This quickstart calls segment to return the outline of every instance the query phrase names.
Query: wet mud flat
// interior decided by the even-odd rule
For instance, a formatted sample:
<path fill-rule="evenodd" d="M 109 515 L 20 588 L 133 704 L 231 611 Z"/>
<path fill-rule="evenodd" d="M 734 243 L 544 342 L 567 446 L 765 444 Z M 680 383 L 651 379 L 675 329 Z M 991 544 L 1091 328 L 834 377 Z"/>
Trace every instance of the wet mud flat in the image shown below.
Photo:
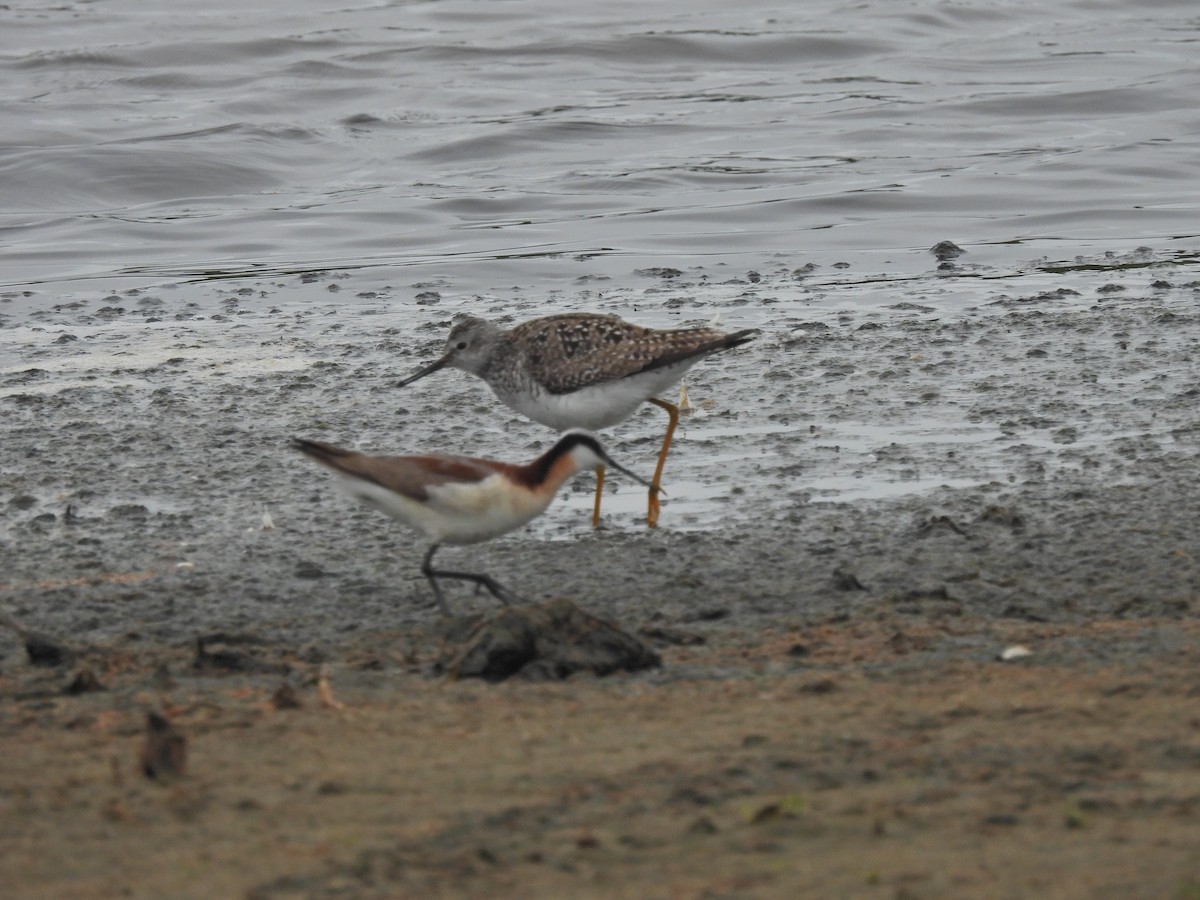
<path fill-rule="evenodd" d="M 1200 720 L 1195 672 L 1200 661 L 1200 470 L 1195 292 L 1179 279 L 1157 289 L 1137 271 L 1074 273 L 1068 295 L 1034 284 L 977 297 L 977 311 L 948 311 L 934 284 L 912 309 L 808 311 L 804 281 L 770 274 L 707 294 L 705 309 L 688 310 L 692 289 L 668 279 L 647 292 L 615 291 L 587 302 L 645 320 L 659 308 L 690 318 L 722 311 L 727 328 L 774 323 L 745 353 L 696 371 L 687 386 L 698 407 L 668 465 L 663 528 L 648 534 L 637 522 L 644 495 L 618 487 L 602 530 L 586 528 L 586 478 L 534 528 L 463 556 L 536 601 L 561 596 L 645 642 L 662 665 L 632 673 L 553 680 L 537 669 L 496 684 L 439 673 L 440 645 L 446 631 L 415 568 L 423 549 L 380 515 L 354 509 L 284 447 L 291 432 L 384 449 L 473 447 L 500 458 L 531 455 L 549 436 L 497 416 L 481 386 L 456 380 L 401 398 L 388 385 L 430 353 L 453 309 L 430 309 L 404 327 L 343 304 L 274 316 L 245 298 L 219 297 L 178 320 L 144 295 L 47 312 L 5 345 L 17 361 L 4 369 L 3 519 L 4 608 L 71 652 L 34 666 L 16 634 L 0 635 L 0 854 L 30 896 L 1121 896 L 1195 897 L 1200 885 Z M 653 457 L 658 418 L 647 414 L 611 435 L 612 452 L 633 467 Z M 161 329 L 157 344 L 105 322 L 136 311 Z M 491 613 L 491 600 L 462 591 L 450 599 L 464 616 Z M 455 303 L 485 314 L 490 300 Z M 152 710 L 168 731 L 146 728 Z"/>
<path fill-rule="evenodd" d="M 7 876 L 27 896 L 162 896 L 325 897 L 534 896 L 1192 897 L 1200 880 L 1200 717 L 1196 717 L 1200 630 L 1194 619 L 1130 618 L 1051 624 L 956 615 L 928 618 L 892 608 L 824 624 L 757 623 L 753 630 L 714 622 L 642 630 L 662 655 L 663 667 L 648 674 L 573 678 L 567 682 L 448 680 L 428 676 L 433 635 L 375 634 L 323 665 L 284 646 L 244 641 L 196 649 L 107 646 L 80 655 L 72 672 L 5 666 L 0 741 L 5 753 L 3 846 Z M 174 769 L 171 746 L 148 747 L 145 710 L 157 710 L 186 744 L 186 762 Z M 1001 662 L 997 649 L 1024 645 L 1033 655 Z"/>

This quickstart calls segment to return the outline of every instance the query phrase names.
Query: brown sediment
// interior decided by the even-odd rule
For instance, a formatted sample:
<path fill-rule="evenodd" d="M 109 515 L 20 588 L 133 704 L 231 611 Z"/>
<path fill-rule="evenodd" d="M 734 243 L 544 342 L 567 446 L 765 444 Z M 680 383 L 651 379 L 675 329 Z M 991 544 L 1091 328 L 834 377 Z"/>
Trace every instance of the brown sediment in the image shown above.
<path fill-rule="evenodd" d="M 21 830 L 0 832 L 8 874 L 32 895 L 315 896 L 483 896 L 672 897 L 727 892 L 757 896 L 890 896 L 919 889 L 922 896 L 1187 896 L 1200 874 L 1194 849 L 1200 838 L 1200 732 L 1193 675 L 1200 663 L 1200 622 L 1155 620 L 1053 624 L 961 619 L 941 627 L 896 616 L 803 629 L 698 628 L 703 642 L 661 647 L 665 667 L 658 676 L 487 684 L 428 678 L 429 652 L 403 663 L 383 636 L 322 664 L 295 662 L 299 702 L 276 704 L 277 680 L 241 675 L 189 678 L 170 690 L 169 714 L 150 726 L 154 780 L 128 777 L 146 720 L 139 708 L 155 669 L 184 662 L 158 650 L 112 677 L 106 694 L 46 696 L 35 673 L 7 673 L 2 687 L 13 700 L 0 715 L 0 749 L 9 761 L 0 780 L 7 821 Z M 981 652 L 940 655 L 937 644 L 988 635 Z M 1019 641 L 1034 652 L 1016 663 L 999 662 L 992 651 Z M 1177 641 L 1172 652 L 1129 654 L 1129 647 L 1159 642 L 1166 631 Z M 187 733 L 187 772 L 182 769 L 181 739 L 160 739 Z M 287 658 L 289 647 L 262 647 L 260 652 Z"/>
<path fill-rule="evenodd" d="M 682 426 L 667 476 L 662 528 L 646 532 L 642 489 L 606 496 L 604 528 L 592 530 L 584 477 L 527 531 L 455 553 L 535 600 L 559 596 L 645 640 L 663 660 L 660 670 L 553 682 L 449 682 L 432 674 L 443 629 L 416 565 L 426 547 L 370 509 L 359 512 L 314 483 L 314 468 L 286 453 L 288 434 L 352 434 L 371 445 L 529 460 L 554 439 L 544 428 L 506 416 L 478 386 L 423 382 L 399 396 L 382 389 L 407 368 L 371 337 L 378 327 L 333 304 L 280 329 L 339 361 L 245 375 L 213 374 L 192 356 L 156 369 L 143 390 L 98 373 L 87 388 L 28 393 L 18 372 L 2 397 L 6 445 L 40 449 L 5 457 L 3 604 L 23 626 L 71 645 L 31 666 L 18 633 L 0 635 L 0 850 L 7 876 L 34 895 L 753 897 L 1193 896 L 1200 881 L 1200 737 L 1195 676 L 1200 660 L 1200 487 L 1193 352 L 1200 330 L 1190 288 L 1141 290 L 1127 271 L 1097 273 L 1130 289 L 1082 301 L 1087 272 L 1066 273 L 1068 296 L 1008 279 L 969 308 L 850 309 L 817 321 L 807 306 L 765 304 L 763 337 L 689 375 L 689 394 L 708 403 Z M 187 774 L 168 783 L 133 776 L 150 709 L 187 735 Z M 602 439 L 637 472 L 658 451 L 660 418 L 650 409 Z M 180 332 L 180 343 L 260 350 L 261 329 Z M 491 614 L 496 604 L 455 585 L 453 609 Z M 765 278 L 753 288 L 785 296 L 789 282 Z M 142 390 L 154 416 L 127 415 Z M 189 402 L 151 401 L 164 387 Z"/>

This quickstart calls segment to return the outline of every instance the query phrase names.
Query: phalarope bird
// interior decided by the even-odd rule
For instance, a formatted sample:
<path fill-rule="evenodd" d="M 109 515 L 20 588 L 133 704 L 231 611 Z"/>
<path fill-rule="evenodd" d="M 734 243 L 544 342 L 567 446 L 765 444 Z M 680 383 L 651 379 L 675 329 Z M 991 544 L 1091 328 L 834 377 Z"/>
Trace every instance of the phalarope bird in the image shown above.
<path fill-rule="evenodd" d="M 659 516 L 659 492 L 664 464 L 679 418 L 679 407 L 656 396 L 679 381 L 688 369 L 710 354 L 746 343 L 757 331 L 753 329 L 727 333 L 708 327 L 661 330 L 638 326 L 611 315 L 578 313 L 549 316 L 528 321 L 507 330 L 479 317 L 468 317 L 452 327 L 443 356 L 399 383 L 402 387 L 445 367 L 457 368 L 482 378 L 506 406 L 540 423 L 559 430 L 578 428 L 594 430 L 612 426 L 628 418 L 646 400 L 666 411 L 669 419 L 649 493 L 647 524 L 656 528 Z M 597 483 L 592 525 L 599 524 L 604 465 L 597 467 Z"/>
<path fill-rule="evenodd" d="M 584 469 L 605 464 L 646 486 L 650 483 L 611 460 L 594 435 L 576 429 L 563 435 L 549 450 L 528 464 L 518 465 L 484 459 L 439 455 L 413 456 L 371 456 L 315 441 L 294 438 L 292 446 L 337 473 L 345 491 L 426 535 L 432 542 L 422 561 L 421 572 L 429 580 L 442 613 L 451 615 L 438 579 L 467 580 L 485 588 L 503 603 L 520 602 L 520 597 L 486 574 L 439 570 L 432 567 L 433 556 L 442 544 L 463 545 L 486 541 L 525 525 L 545 510 L 565 481 Z"/>

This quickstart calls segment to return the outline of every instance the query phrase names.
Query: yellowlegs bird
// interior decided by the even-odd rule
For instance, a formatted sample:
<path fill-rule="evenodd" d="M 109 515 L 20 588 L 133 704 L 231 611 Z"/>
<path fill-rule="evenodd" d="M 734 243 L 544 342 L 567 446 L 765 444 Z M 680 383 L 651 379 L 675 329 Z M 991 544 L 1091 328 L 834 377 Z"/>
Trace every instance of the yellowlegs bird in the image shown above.
<path fill-rule="evenodd" d="M 689 368 L 709 354 L 741 345 L 751 339 L 756 329 L 726 333 L 710 327 L 658 330 L 633 324 L 611 315 L 578 313 L 554 315 L 528 321 L 507 330 L 479 317 L 468 317 L 452 327 L 444 353 L 439 359 L 400 382 L 402 387 L 449 365 L 484 379 L 501 401 L 515 411 L 554 429 L 584 428 L 594 430 L 612 426 L 628 418 L 641 403 L 648 401 L 668 412 L 669 421 L 650 488 L 647 523 L 655 528 L 659 515 L 659 492 L 664 464 L 679 418 L 679 407 L 656 396 L 679 381 Z M 604 465 L 597 466 L 597 484 L 592 524 L 599 524 Z"/>
<path fill-rule="evenodd" d="M 311 440 L 293 439 L 292 446 L 337 473 L 344 489 L 351 495 L 424 533 L 432 541 L 420 569 L 429 581 L 443 614 L 450 615 L 438 579 L 468 580 L 488 590 L 503 603 L 520 601 L 520 597 L 487 575 L 433 569 L 431 560 L 441 544 L 464 545 L 486 541 L 522 526 L 544 512 L 563 483 L 583 469 L 601 465 L 610 466 L 642 484 L 649 483 L 613 461 L 592 434 L 577 430 L 566 433 L 546 452 L 529 464 L 517 465 L 484 459 L 439 455 L 413 456 L 370 456 Z"/>

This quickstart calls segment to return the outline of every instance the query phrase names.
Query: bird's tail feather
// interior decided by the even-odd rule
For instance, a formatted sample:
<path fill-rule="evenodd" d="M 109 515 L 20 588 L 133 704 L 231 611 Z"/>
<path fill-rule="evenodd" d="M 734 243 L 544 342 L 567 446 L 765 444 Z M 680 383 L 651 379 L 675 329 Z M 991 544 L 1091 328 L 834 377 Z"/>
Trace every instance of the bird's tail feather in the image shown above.
<path fill-rule="evenodd" d="M 313 459 L 331 468 L 337 469 L 341 468 L 340 463 L 347 457 L 353 455 L 351 451 L 345 450 L 326 443 L 293 437 L 291 447 L 303 453 Z"/>

